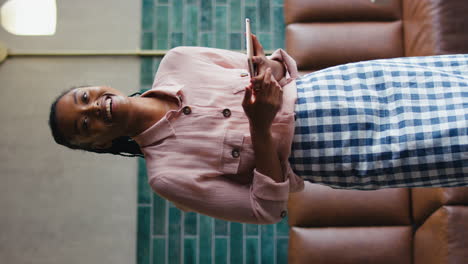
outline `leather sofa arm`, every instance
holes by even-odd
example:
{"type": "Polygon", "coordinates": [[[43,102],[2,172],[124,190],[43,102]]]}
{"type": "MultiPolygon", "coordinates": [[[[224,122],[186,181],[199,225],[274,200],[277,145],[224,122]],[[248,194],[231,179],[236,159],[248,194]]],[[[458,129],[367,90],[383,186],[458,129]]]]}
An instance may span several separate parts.
{"type": "Polygon", "coordinates": [[[467,17],[468,11],[468,6],[465,0],[403,0],[403,19],[405,56],[421,56],[447,54],[468,53],[468,21],[467,17]]]}

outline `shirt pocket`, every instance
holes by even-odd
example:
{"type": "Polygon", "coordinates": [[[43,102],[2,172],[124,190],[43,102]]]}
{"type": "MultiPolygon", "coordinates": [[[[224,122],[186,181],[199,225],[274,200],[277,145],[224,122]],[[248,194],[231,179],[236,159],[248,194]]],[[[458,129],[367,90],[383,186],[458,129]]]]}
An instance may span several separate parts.
{"type": "Polygon", "coordinates": [[[245,91],[245,87],[249,85],[250,80],[250,76],[247,69],[232,69],[231,73],[234,80],[232,83],[233,84],[232,89],[233,94],[241,93],[241,92],[245,91]]]}
{"type": "Polygon", "coordinates": [[[229,130],[226,130],[224,135],[221,158],[220,171],[224,174],[237,174],[239,169],[240,160],[243,153],[244,136],[241,132],[229,130]]]}

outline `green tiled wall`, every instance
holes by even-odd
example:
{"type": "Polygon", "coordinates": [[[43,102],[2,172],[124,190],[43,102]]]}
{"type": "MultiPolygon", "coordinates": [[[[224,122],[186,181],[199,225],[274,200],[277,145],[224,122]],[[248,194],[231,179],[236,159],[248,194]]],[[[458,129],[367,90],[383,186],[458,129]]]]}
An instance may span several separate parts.
{"type": "MultiPolygon", "coordinates": [[[[152,192],[147,182],[144,160],[139,158],[138,190],[137,264],[196,263],[200,264],[211,263],[257,263],[274,264],[287,263],[288,227],[286,219],[275,225],[253,225],[222,221],[191,212],[187,213],[181,211],[168,202],[152,192]]],[[[141,48],[164,50],[181,45],[204,46],[235,50],[244,50],[244,17],[250,17],[252,30],[257,36],[266,50],[271,50],[284,47],[283,0],[142,0],[142,23],[141,48]]],[[[141,61],[141,77],[140,82],[142,90],[150,89],[160,61],[162,57],[143,57],[141,61]]]]}
{"type": "Polygon", "coordinates": [[[244,17],[251,17],[251,24],[253,33],[257,34],[265,49],[279,48],[284,46],[284,28],[282,0],[186,0],[170,0],[166,1],[154,0],[143,0],[142,11],[142,49],[165,49],[182,45],[196,45],[238,50],[244,48],[243,38],[244,26],[244,17]]]}

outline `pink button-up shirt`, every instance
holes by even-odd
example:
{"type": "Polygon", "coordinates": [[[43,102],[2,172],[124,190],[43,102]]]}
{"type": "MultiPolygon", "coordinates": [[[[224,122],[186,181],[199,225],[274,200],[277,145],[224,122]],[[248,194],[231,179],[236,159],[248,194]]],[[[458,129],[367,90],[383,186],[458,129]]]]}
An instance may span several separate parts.
{"type": "Polygon", "coordinates": [[[277,183],[269,177],[258,172],[255,168],[255,161],[248,121],[241,104],[250,78],[248,74],[246,55],[238,52],[209,48],[195,47],[179,47],[169,51],[160,64],[152,89],[141,95],[147,97],[163,95],[178,98],[180,109],[170,111],[158,122],[134,138],[141,148],[145,156],[149,183],[156,193],[172,202],[179,208],[185,211],[189,210],[230,221],[265,224],[278,222],[286,215],[288,193],[303,190],[303,182],[291,169],[288,161],[294,130],[294,108],[297,95],[294,79],[298,76],[295,61],[282,50],[278,50],[270,57],[282,61],[286,67],[288,74],[279,82],[283,87],[283,105],[272,125],[272,131],[283,172],[285,181],[277,183]]]}

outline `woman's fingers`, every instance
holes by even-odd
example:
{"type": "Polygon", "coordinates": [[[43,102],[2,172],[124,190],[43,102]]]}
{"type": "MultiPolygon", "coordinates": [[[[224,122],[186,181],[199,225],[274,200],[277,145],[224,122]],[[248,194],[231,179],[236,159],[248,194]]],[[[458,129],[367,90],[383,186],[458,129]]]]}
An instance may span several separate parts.
{"type": "Polygon", "coordinates": [[[252,38],[254,53],[253,59],[252,59],[257,69],[259,75],[265,71],[265,70],[268,66],[268,60],[265,55],[264,52],[263,48],[258,39],[254,34],[251,34],[252,38]]]}
{"type": "Polygon", "coordinates": [[[248,108],[249,105],[252,101],[252,85],[245,87],[245,92],[242,105],[243,105],[244,109],[248,108]]]}
{"type": "Polygon", "coordinates": [[[261,86],[261,84],[263,81],[265,73],[265,71],[262,71],[264,72],[260,72],[257,76],[251,78],[251,83],[252,83],[254,87],[259,86],[261,86]]]}
{"type": "Polygon", "coordinates": [[[265,72],[265,71],[268,66],[266,59],[266,57],[262,56],[254,56],[252,59],[252,60],[255,65],[257,70],[257,74],[259,75],[265,72]]]}
{"type": "Polygon", "coordinates": [[[264,76],[263,82],[262,85],[262,89],[270,89],[271,75],[271,68],[268,68],[265,73],[264,76]]]}
{"type": "Polygon", "coordinates": [[[271,89],[272,81],[272,73],[271,68],[267,68],[266,70],[259,75],[252,78],[251,79],[251,83],[253,87],[253,90],[258,93],[258,92],[262,90],[265,92],[270,90],[271,89]]]}
{"type": "Polygon", "coordinates": [[[262,56],[266,55],[264,53],[263,47],[258,40],[256,36],[257,35],[251,34],[252,35],[252,39],[254,50],[254,55],[258,56],[262,56]]]}
{"type": "Polygon", "coordinates": [[[279,100],[279,105],[281,105],[282,96],[282,92],[283,92],[281,87],[276,80],[273,79],[272,74],[272,68],[267,68],[264,73],[253,78],[251,78],[251,83],[250,87],[252,94],[248,94],[253,101],[254,97],[256,102],[258,98],[261,101],[266,100],[270,101],[270,100],[274,101],[279,100]]]}

